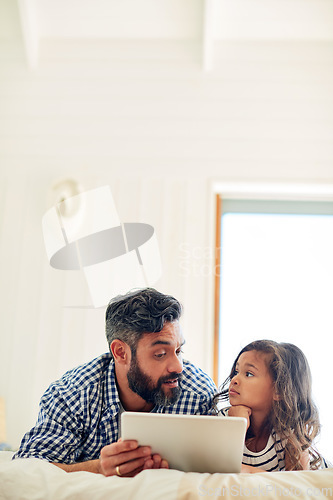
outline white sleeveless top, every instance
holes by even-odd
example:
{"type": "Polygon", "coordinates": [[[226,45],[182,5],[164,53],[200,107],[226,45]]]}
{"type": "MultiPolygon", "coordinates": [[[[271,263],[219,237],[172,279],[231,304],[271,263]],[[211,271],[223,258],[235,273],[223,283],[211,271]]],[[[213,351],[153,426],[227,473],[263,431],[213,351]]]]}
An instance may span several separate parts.
{"type": "Polygon", "coordinates": [[[248,465],[258,467],[268,472],[285,470],[285,451],[281,441],[276,433],[273,431],[269,438],[265,448],[259,452],[254,452],[248,449],[244,443],[244,447],[242,463],[248,465]]]}
{"type": "MultiPolygon", "coordinates": [[[[285,470],[285,449],[281,440],[274,430],[270,436],[269,435],[268,441],[264,449],[259,452],[254,452],[248,449],[244,443],[244,446],[242,464],[258,467],[268,472],[285,470]]],[[[219,411],[224,416],[228,416],[228,408],[224,408],[219,411]]]]}

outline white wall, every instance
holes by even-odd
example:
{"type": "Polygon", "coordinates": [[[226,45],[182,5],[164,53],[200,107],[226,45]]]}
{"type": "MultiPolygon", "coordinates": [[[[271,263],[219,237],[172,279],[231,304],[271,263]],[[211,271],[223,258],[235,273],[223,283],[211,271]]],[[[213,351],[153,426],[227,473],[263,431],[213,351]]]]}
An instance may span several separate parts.
{"type": "Polygon", "coordinates": [[[196,45],[183,42],[160,42],[153,45],[142,42],[124,43],[95,41],[85,45],[74,41],[61,44],[45,40],[36,71],[27,69],[20,41],[7,39],[0,45],[0,153],[1,307],[0,394],[6,398],[8,441],[16,447],[22,435],[35,421],[39,397],[47,384],[67,369],[108,349],[104,337],[104,310],[66,308],[88,299],[83,278],[49,268],[41,231],[41,218],[52,202],[51,188],[55,181],[64,177],[75,178],[87,189],[107,184],[111,187],[122,222],[147,222],[155,227],[162,257],[163,274],[156,287],[179,298],[185,306],[183,326],[187,341],[185,355],[212,374],[212,275],[210,270],[214,229],[212,180],[248,181],[333,182],[333,156],[332,43],[326,42],[221,42],[215,46],[215,66],[212,72],[203,74],[196,45]]]}

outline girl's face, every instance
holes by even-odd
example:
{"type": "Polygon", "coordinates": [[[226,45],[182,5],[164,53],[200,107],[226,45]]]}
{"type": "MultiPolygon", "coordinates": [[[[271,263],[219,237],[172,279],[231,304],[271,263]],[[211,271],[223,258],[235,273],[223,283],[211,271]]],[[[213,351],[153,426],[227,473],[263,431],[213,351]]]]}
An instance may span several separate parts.
{"type": "Polygon", "coordinates": [[[274,388],[274,384],[266,363],[269,355],[261,352],[252,350],[241,354],[236,365],[236,369],[235,374],[231,380],[229,388],[229,401],[232,406],[239,405],[243,405],[251,408],[252,412],[259,412],[263,414],[268,414],[272,406],[274,399],[277,399],[274,388]]]}

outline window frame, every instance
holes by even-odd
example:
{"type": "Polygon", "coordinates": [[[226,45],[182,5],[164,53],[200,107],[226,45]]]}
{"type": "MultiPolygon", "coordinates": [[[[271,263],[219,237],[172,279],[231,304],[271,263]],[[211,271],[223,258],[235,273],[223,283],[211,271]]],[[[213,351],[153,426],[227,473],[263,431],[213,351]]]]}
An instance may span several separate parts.
{"type": "Polygon", "coordinates": [[[333,202],[333,184],[329,183],[325,184],[310,183],[306,184],[302,183],[260,183],[228,182],[214,181],[212,184],[212,193],[214,200],[214,217],[211,217],[215,224],[213,248],[214,248],[214,273],[212,273],[214,280],[212,285],[213,293],[214,312],[213,325],[213,338],[212,367],[213,379],[216,385],[218,385],[219,362],[219,340],[220,334],[219,330],[220,318],[220,289],[221,273],[216,271],[220,269],[221,262],[220,257],[221,227],[221,219],[223,211],[223,200],[241,200],[298,201],[311,202],[309,201],[324,202],[333,202]]]}

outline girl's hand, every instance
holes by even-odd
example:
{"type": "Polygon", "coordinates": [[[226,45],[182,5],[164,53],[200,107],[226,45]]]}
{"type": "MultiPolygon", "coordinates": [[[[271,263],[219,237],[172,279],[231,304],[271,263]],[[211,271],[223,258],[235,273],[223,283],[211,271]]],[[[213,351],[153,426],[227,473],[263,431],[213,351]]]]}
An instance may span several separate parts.
{"type": "Polygon", "coordinates": [[[247,420],[247,429],[249,428],[250,424],[251,407],[250,409],[249,407],[242,405],[234,405],[236,406],[231,406],[228,411],[228,416],[233,416],[246,418],[247,420]]]}

